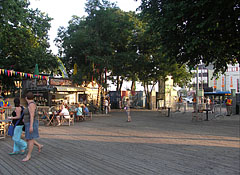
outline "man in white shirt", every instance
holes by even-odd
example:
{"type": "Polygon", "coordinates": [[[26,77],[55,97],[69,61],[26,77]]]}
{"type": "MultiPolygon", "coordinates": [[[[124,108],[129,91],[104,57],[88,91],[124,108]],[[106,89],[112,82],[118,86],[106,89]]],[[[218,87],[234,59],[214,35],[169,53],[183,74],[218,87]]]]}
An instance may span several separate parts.
{"type": "Polygon", "coordinates": [[[60,121],[60,116],[63,116],[65,118],[70,118],[69,112],[66,105],[63,105],[63,107],[61,111],[58,116],[56,116],[58,123],[57,127],[58,126],[62,125],[61,124],[60,121]]]}

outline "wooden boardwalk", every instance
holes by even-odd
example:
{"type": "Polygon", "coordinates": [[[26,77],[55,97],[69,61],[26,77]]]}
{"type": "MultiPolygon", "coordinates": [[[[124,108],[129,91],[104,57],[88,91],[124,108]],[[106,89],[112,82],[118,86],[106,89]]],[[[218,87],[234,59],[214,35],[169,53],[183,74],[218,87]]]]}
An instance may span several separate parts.
{"type": "Polygon", "coordinates": [[[126,114],[123,112],[114,112],[108,117],[102,116],[94,117],[92,121],[79,122],[72,126],[48,127],[44,126],[40,126],[40,133],[41,137],[37,140],[44,145],[42,153],[38,153],[35,147],[30,162],[20,162],[25,157],[22,155],[9,156],[8,153],[12,151],[13,141],[9,138],[0,141],[0,175],[41,174],[51,175],[57,174],[110,175],[152,175],[227,175],[239,175],[240,171],[239,166],[240,153],[239,124],[239,116],[232,116],[224,119],[198,122],[191,122],[191,113],[179,113],[173,114],[170,118],[166,117],[160,117],[157,112],[151,111],[133,111],[132,116],[133,123],[126,123],[126,114]]]}

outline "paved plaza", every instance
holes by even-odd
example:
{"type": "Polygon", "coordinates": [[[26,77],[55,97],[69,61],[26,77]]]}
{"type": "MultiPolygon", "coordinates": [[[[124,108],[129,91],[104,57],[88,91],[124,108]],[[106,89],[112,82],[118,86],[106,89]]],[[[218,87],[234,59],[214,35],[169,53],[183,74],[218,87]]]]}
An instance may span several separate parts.
{"type": "Polygon", "coordinates": [[[126,122],[127,118],[125,112],[121,111],[113,111],[110,116],[94,116],[93,121],[78,122],[73,126],[48,127],[41,125],[39,142],[44,145],[42,153],[38,153],[35,147],[30,162],[20,162],[25,157],[22,155],[9,156],[8,153],[12,151],[13,142],[9,137],[0,141],[0,175],[41,174],[45,174],[49,175],[53,174],[64,175],[72,174],[95,175],[196,175],[240,175],[240,157],[239,120],[240,116],[236,115],[215,120],[205,121],[192,121],[192,116],[191,112],[183,113],[182,112],[174,113],[169,117],[159,116],[158,111],[142,111],[132,111],[132,122],[126,122]]]}

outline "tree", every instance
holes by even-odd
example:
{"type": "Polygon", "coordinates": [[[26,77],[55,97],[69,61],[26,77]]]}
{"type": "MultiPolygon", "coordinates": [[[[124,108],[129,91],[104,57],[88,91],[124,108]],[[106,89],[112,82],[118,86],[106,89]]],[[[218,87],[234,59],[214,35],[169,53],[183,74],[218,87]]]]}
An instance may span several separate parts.
{"type": "MultiPolygon", "coordinates": [[[[56,60],[49,49],[48,38],[47,32],[50,28],[50,23],[51,19],[46,15],[38,10],[29,9],[27,1],[19,0],[10,0],[6,1],[0,1],[0,9],[1,7],[0,16],[0,56],[1,68],[6,69],[12,69],[17,71],[28,72],[33,73],[36,62],[40,65],[39,68],[40,71],[49,71],[56,68],[56,60]]],[[[5,82],[9,82],[15,80],[5,76],[1,76],[0,79],[5,82]],[[6,78],[11,81],[5,81],[6,78]]]]}
{"type": "Polygon", "coordinates": [[[189,81],[191,76],[187,69],[185,65],[179,65],[175,59],[176,58],[169,57],[165,52],[162,45],[158,43],[158,39],[159,33],[152,30],[150,22],[148,16],[142,16],[142,31],[138,32],[137,43],[139,56],[138,63],[135,67],[137,74],[138,79],[143,83],[144,88],[147,99],[147,107],[151,109],[151,97],[152,91],[155,85],[161,80],[165,81],[166,77],[169,75],[173,76],[174,83],[181,86],[189,81]]]}
{"type": "Polygon", "coordinates": [[[100,84],[106,87],[106,84],[103,77],[106,71],[111,72],[111,77],[115,76],[124,78],[130,75],[129,67],[130,61],[134,59],[137,55],[137,49],[133,41],[133,36],[135,33],[135,22],[136,18],[134,13],[130,12],[124,12],[114,5],[106,1],[90,0],[86,5],[86,10],[89,15],[81,18],[76,16],[73,17],[67,28],[60,28],[59,31],[57,41],[59,49],[63,51],[63,60],[68,67],[68,72],[79,85],[84,81],[90,82],[93,78],[100,84]],[[72,70],[75,63],[77,64],[78,70],[76,75],[72,75],[72,70]]]}
{"type": "Polygon", "coordinates": [[[239,1],[233,0],[223,1],[225,0],[214,0],[210,1],[202,0],[189,1],[155,0],[142,0],[141,8],[143,15],[147,17],[151,25],[151,29],[158,34],[158,43],[163,47],[164,51],[170,58],[175,58],[179,64],[187,63],[189,67],[193,67],[202,61],[207,65],[211,63],[216,68],[216,72],[220,71],[224,72],[227,68],[227,64],[236,62],[239,58],[240,53],[239,49],[240,41],[240,37],[239,33],[240,27],[240,22],[239,18],[240,10],[240,6],[239,1]]]}

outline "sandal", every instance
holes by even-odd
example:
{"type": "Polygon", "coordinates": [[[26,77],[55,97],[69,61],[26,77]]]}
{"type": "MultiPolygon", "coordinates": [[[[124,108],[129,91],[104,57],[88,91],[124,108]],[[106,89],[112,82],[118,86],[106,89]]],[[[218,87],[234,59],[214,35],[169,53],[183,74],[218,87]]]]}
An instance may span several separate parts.
{"type": "Polygon", "coordinates": [[[10,153],[7,154],[11,155],[16,155],[20,153],[18,152],[14,152],[10,153]]]}
{"type": "Polygon", "coordinates": [[[25,154],[27,149],[23,149],[25,150],[19,152],[19,154],[24,155],[25,154]]]}

